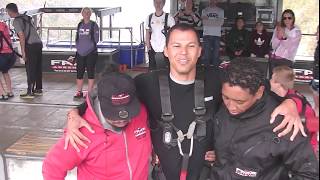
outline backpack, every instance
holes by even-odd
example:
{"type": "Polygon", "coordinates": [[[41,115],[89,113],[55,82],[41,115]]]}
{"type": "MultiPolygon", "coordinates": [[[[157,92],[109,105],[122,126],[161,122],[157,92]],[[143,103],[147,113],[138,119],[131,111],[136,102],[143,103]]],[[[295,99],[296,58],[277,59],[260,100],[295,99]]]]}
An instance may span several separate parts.
{"type": "MultiPolygon", "coordinates": [[[[93,43],[95,48],[97,48],[97,42],[95,42],[94,33],[94,26],[96,25],[96,21],[95,23],[94,21],[90,20],[91,25],[90,30],[90,35],[92,43],[93,43]]],[[[79,33],[80,27],[83,22],[83,20],[82,20],[78,23],[77,27],[76,38],[76,43],[79,39],[79,33]]]]}
{"type": "Polygon", "coordinates": [[[306,98],[306,97],[297,91],[295,90],[289,90],[288,95],[287,93],[286,97],[290,98],[295,101],[297,105],[299,105],[298,101],[300,101],[302,106],[301,107],[297,107],[299,112],[300,117],[305,118],[306,122],[307,128],[310,132],[317,132],[319,128],[319,123],[316,119],[316,116],[314,111],[311,105],[306,98]]]}
{"type": "MultiPolygon", "coordinates": [[[[166,37],[168,32],[168,31],[170,28],[168,25],[168,21],[169,13],[165,13],[165,21],[164,30],[163,28],[162,32],[166,37]]],[[[152,32],[151,22],[153,14],[152,12],[149,16],[149,19],[148,26],[151,31],[149,32],[152,32]]],[[[151,33],[150,34],[151,36],[151,33]]]]}
{"type": "Polygon", "coordinates": [[[28,42],[30,37],[30,30],[31,28],[35,28],[36,29],[33,23],[32,22],[32,17],[31,17],[27,15],[22,15],[15,17],[18,18],[22,19],[23,25],[23,30],[24,32],[28,23],[29,25],[29,30],[27,34],[26,36],[25,34],[25,42],[28,42]]]}

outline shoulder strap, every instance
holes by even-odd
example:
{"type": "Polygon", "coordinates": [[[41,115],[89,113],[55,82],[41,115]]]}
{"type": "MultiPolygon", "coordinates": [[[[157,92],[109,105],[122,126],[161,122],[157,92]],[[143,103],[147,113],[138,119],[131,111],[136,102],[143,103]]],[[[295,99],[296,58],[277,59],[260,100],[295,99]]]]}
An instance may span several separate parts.
{"type": "Polygon", "coordinates": [[[4,35],[2,31],[0,31],[0,49],[1,51],[3,47],[3,43],[2,39],[6,42],[9,47],[13,52],[14,53],[19,57],[22,58],[22,55],[16,52],[13,47],[11,43],[9,41],[4,35]]]}
{"type": "Polygon", "coordinates": [[[79,30],[81,25],[83,21],[82,19],[78,24],[77,26],[76,37],[76,43],[79,39],[79,30]]]}
{"type": "Polygon", "coordinates": [[[26,36],[25,37],[25,42],[27,43],[30,37],[31,31],[32,26],[36,31],[36,29],[32,23],[32,17],[31,17],[27,15],[23,15],[15,17],[17,18],[21,18],[23,23],[23,31],[25,31],[27,24],[28,22],[29,26],[29,30],[26,36]],[[26,19],[27,17],[27,21],[26,19]]]}
{"type": "Polygon", "coordinates": [[[2,31],[0,31],[0,52],[3,48],[3,40],[4,36],[2,31]]]}
{"type": "Polygon", "coordinates": [[[162,111],[162,115],[173,115],[172,111],[171,102],[170,93],[169,80],[167,75],[159,75],[159,79],[160,93],[161,103],[162,111]]]}
{"type": "Polygon", "coordinates": [[[149,16],[148,25],[149,29],[151,30],[151,22],[153,14],[152,12],[149,16]]]}
{"type": "Polygon", "coordinates": [[[168,28],[168,19],[169,13],[165,13],[165,22],[164,29],[167,30],[168,28]]]}
{"type": "Polygon", "coordinates": [[[291,98],[296,98],[300,100],[302,104],[302,109],[300,115],[301,116],[305,116],[307,105],[310,105],[311,106],[307,100],[305,96],[304,96],[300,93],[298,91],[294,91],[294,93],[287,94],[286,97],[291,98]]]}
{"type": "MultiPolygon", "coordinates": [[[[159,75],[159,79],[160,93],[162,112],[162,116],[167,116],[171,115],[172,117],[170,118],[174,118],[174,115],[172,111],[170,94],[169,77],[166,75],[159,75]]],[[[196,80],[195,83],[194,90],[195,100],[194,109],[194,113],[198,116],[204,116],[206,112],[205,110],[204,93],[204,84],[203,80],[196,80]]]]}

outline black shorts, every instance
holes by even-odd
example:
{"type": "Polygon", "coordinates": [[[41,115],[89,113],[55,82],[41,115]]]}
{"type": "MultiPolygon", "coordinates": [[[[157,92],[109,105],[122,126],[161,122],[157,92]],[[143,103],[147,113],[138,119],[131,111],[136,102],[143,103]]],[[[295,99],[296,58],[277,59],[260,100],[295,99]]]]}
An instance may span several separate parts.
{"type": "Polygon", "coordinates": [[[5,54],[0,54],[0,71],[3,73],[8,73],[9,69],[11,69],[15,63],[16,59],[16,57],[14,53],[3,53],[5,54]]]}
{"type": "Polygon", "coordinates": [[[83,77],[86,69],[87,71],[88,79],[94,79],[95,75],[95,68],[98,56],[98,54],[96,50],[94,50],[86,56],[81,56],[78,54],[76,55],[77,71],[77,79],[83,79],[83,77]]]}

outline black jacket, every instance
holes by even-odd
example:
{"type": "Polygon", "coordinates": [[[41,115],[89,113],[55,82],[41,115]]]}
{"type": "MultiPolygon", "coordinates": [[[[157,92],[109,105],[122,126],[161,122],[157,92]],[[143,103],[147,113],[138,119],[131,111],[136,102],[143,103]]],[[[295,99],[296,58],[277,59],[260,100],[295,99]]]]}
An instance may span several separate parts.
{"type": "Polygon", "coordinates": [[[230,116],[225,106],[220,109],[215,118],[214,129],[215,140],[214,144],[217,157],[217,161],[215,165],[212,169],[212,180],[246,180],[250,179],[265,180],[288,180],[288,174],[290,170],[293,175],[292,180],[314,180],[318,179],[319,170],[318,169],[318,162],[314,154],[308,138],[305,138],[300,135],[291,143],[289,139],[290,135],[279,139],[276,134],[271,130],[282,121],[282,117],[277,118],[275,125],[269,123],[271,113],[278,103],[268,95],[265,94],[258,102],[245,112],[236,116],[230,116]]]}
{"type": "MultiPolygon", "coordinates": [[[[237,28],[233,28],[227,35],[226,44],[226,49],[228,53],[231,53],[230,56],[234,56],[234,52],[237,51],[242,50],[245,52],[243,53],[247,53],[249,49],[250,33],[249,31],[245,29],[239,30],[237,28]]],[[[247,56],[248,54],[244,54],[241,56],[247,56]]]]}

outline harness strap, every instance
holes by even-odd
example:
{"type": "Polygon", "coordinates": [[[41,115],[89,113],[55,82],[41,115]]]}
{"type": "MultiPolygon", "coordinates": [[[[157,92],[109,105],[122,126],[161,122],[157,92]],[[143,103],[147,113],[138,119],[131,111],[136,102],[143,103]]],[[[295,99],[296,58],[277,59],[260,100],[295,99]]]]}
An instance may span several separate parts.
{"type": "Polygon", "coordinates": [[[197,128],[197,131],[205,131],[203,132],[197,132],[197,135],[201,135],[206,136],[206,121],[203,119],[206,115],[206,111],[204,99],[204,82],[199,80],[195,80],[194,91],[194,98],[195,102],[193,111],[196,117],[195,120],[190,123],[187,133],[185,134],[173,124],[174,115],[172,111],[171,98],[170,94],[169,77],[166,75],[159,75],[160,96],[161,102],[162,111],[161,120],[163,121],[159,121],[163,128],[163,138],[164,144],[173,146],[176,142],[177,143],[179,150],[180,155],[183,157],[182,161],[182,165],[180,175],[180,180],[186,180],[187,175],[187,171],[190,157],[192,156],[194,143],[194,136],[196,128],[199,123],[199,128],[197,128]],[[185,135],[191,141],[190,146],[189,154],[185,154],[182,149],[181,144],[185,138],[185,135]],[[171,129],[174,129],[178,137],[175,141],[172,138],[171,129]]]}

